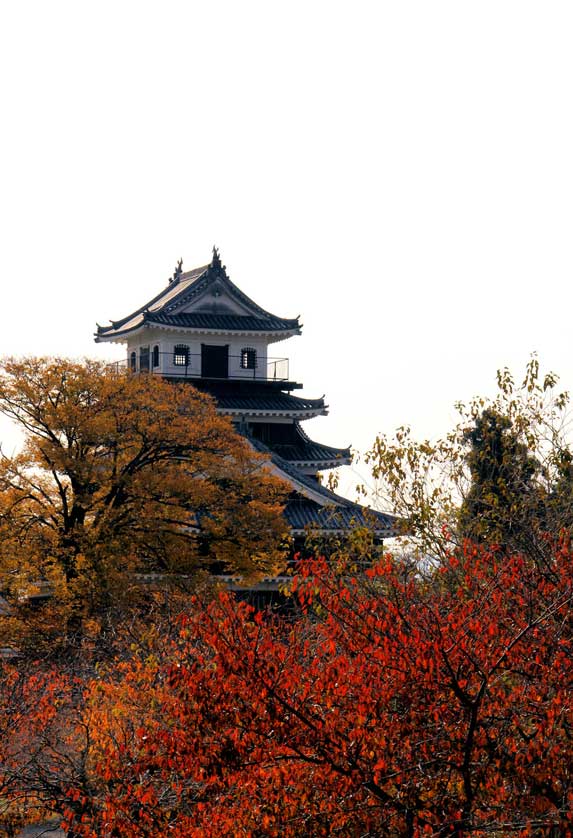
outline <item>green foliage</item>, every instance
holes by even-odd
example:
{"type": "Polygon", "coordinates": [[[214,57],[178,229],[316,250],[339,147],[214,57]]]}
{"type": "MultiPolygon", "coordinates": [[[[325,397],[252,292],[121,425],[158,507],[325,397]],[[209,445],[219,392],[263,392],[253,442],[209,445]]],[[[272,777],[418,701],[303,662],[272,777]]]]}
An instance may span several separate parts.
{"type": "Polygon", "coordinates": [[[537,359],[534,355],[528,363],[523,381],[517,385],[508,368],[497,372],[498,392],[494,399],[475,398],[469,404],[457,403],[458,422],[446,436],[437,440],[415,441],[408,426],[400,427],[393,438],[380,434],[366,457],[376,482],[375,493],[378,502],[403,518],[406,549],[416,555],[440,561],[452,547],[460,545],[464,538],[502,545],[509,549],[526,549],[541,560],[547,551],[546,533],[569,529],[573,523],[573,459],[567,434],[569,395],[557,389],[558,379],[552,372],[542,377],[537,359]]]}
{"type": "Polygon", "coordinates": [[[467,445],[466,461],[471,477],[470,487],[459,509],[459,532],[461,536],[475,542],[500,544],[506,546],[513,546],[532,524],[531,517],[537,518],[543,507],[545,492],[535,480],[541,468],[539,461],[531,455],[526,444],[519,439],[508,417],[491,408],[487,408],[476,417],[474,426],[464,434],[467,445]]]}

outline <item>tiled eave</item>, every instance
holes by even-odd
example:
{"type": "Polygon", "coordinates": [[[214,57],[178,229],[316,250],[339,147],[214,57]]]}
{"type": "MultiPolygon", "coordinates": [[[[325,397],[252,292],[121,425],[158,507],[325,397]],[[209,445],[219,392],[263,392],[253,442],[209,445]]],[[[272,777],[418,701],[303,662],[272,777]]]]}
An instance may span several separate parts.
{"type": "Polygon", "coordinates": [[[221,265],[218,254],[214,252],[213,261],[209,264],[184,273],[179,269],[164,289],[150,301],[120,320],[112,320],[109,326],[98,326],[95,338],[96,342],[121,341],[146,326],[169,329],[190,334],[264,336],[273,342],[302,333],[299,318],[281,318],[262,308],[241,291],[227,276],[225,267],[221,265]],[[210,287],[217,288],[230,297],[240,309],[240,312],[205,310],[181,311],[189,306],[193,307],[207,294],[210,287]],[[243,318],[249,323],[240,323],[243,318]]]}
{"type": "Polygon", "coordinates": [[[106,333],[99,332],[95,334],[95,342],[113,342],[124,343],[128,337],[133,337],[150,329],[189,335],[199,335],[252,338],[262,337],[269,338],[271,342],[276,342],[301,333],[300,329],[280,330],[234,330],[210,329],[203,327],[184,328],[179,326],[157,323],[153,321],[145,321],[130,328],[106,333]]]}
{"type": "Polygon", "coordinates": [[[335,468],[344,465],[350,465],[352,461],[352,455],[350,445],[346,448],[339,448],[316,442],[310,438],[300,425],[296,425],[294,434],[288,440],[276,441],[267,444],[270,449],[280,457],[298,468],[311,469],[335,468]]]}
{"type": "Polygon", "coordinates": [[[292,459],[288,461],[298,468],[326,469],[339,467],[345,465],[350,465],[352,461],[351,457],[344,458],[340,457],[336,457],[334,458],[330,458],[310,460],[302,460],[292,459]]]}
{"type": "Polygon", "coordinates": [[[270,454],[269,467],[272,472],[287,482],[301,500],[292,499],[287,502],[285,517],[293,535],[307,535],[309,530],[326,533],[343,535],[355,526],[365,526],[380,538],[394,537],[400,534],[399,519],[392,515],[371,510],[337,495],[333,492],[302,473],[291,463],[272,453],[263,443],[249,439],[255,449],[270,454]]]}
{"type": "Polygon", "coordinates": [[[292,336],[301,334],[300,329],[295,328],[288,330],[272,330],[254,329],[246,330],[199,327],[184,327],[176,325],[157,323],[153,321],[149,321],[145,326],[166,331],[184,333],[190,335],[218,335],[232,337],[240,336],[247,337],[267,337],[274,341],[281,340],[292,336]]]}
{"type": "Polygon", "coordinates": [[[231,392],[211,391],[217,403],[217,410],[223,415],[243,417],[251,416],[260,417],[303,418],[321,415],[327,415],[327,408],[323,397],[316,399],[297,397],[284,393],[266,389],[255,392],[231,392]]]}
{"type": "MultiPolygon", "coordinates": [[[[347,537],[349,532],[349,528],[338,529],[323,527],[319,524],[315,525],[311,525],[307,528],[303,529],[290,528],[289,531],[293,538],[300,537],[307,538],[311,533],[319,536],[329,536],[341,538],[347,537]]],[[[383,539],[394,538],[397,534],[391,530],[372,528],[368,529],[376,538],[383,539]]]]}
{"type": "Polygon", "coordinates": [[[306,493],[300,503],[296,498],[286,503],[285,516],[293,535],[308,535],[309,530],[334,535],[342,535],[347,534],[349,530],[355,527],[365,527],[377,536],[383,538],[394,537],[399,534],[397,530],[397,519],[350,503],[326,504],[318,505],[315,500],[306,493]]]}
{"type": "Polygon", "coordinates": [[[144,312],[143,317],[148,322],[179,328],[192,330],[201,329],[236,332],[250,331],[261,332],[300,332],[301,326],[297,319],[287,319],[270,316],[261,317],[255,314],[246,315],[213,311],[203,311],[199,310],[185,313],[144,312]]]}
{"type": "Polygon", "coordinates": [[[209,266],[207,265],[189,271],[179,277],[178,281],[171,283],[160,291],[154,298],[127,316],[118,320],[112,320],[109,326],[98,326],[98,330],[96,334],[96,343],[98,338],[107,339],[108,335],[122,333],[124,324],[125,325],[153,307],[164,307],[167,300],[171,300],[180,296],[180,289],[198,285],[196,280],[207,276],[209,266]]]}
{"type": "Polygon", "coordinates": [[[217,408],[217,412],[221,415],[234,416],[241,417],[272,418],[276,417],[302,420],[328,414],[327,408],[323,407],[321,408],[303,409],[305,408],[286,410],[275,410],[251,408],[217,408]]]}

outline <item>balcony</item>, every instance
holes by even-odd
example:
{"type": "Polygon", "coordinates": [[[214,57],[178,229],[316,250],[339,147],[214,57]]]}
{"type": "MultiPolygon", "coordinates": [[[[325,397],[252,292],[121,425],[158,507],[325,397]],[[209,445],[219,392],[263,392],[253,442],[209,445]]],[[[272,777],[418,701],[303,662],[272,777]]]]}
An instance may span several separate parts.
{"type": "Polygon", "coordinates": [[[137,373],[141,372],[163,376],[168,378],[189,380],[198,379],[273,382],[289,382],[289,358],[259,357],[245,351],[239,355],[228,354],[225,347],[204,347],[207,351],[200,353],[191,353],[182,345],[169,352],[146,351],[146,348],[131,352],[128,358],[109,364],[108,368],[121,372],[129,371],[137,373]]]}

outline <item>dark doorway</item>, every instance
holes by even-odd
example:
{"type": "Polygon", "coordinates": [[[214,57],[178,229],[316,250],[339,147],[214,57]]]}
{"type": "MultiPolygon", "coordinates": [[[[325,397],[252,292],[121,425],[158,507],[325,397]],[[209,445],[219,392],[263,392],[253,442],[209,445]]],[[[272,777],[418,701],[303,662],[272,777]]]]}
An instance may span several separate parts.
{"type": "Polygon", "coordinates": [[[201,373],[202,377],[209,378],[228,378],[228,345],[220,346],[202,344],[201,349],[201,362],[202,360],[201,373]]]}

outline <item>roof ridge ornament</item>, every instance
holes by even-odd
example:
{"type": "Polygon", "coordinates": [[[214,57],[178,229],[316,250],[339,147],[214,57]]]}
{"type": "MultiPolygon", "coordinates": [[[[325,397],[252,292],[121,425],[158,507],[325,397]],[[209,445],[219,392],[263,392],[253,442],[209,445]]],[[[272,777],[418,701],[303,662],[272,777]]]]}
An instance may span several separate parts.
{"type": "Polygon", "coordinates": [[[177,263],[172,276],[169,280],[169,284],[178,282],[182,274],[182,270],[183,260],[184,259],[180,258],[177,263]]]}
{"type": "Polygon", "coordinates": [[[211,262],[208,267],[209,272],[212,272],[212,275],[229,279],[226,270],[226,265],[222,265],[219,249],[214,244],[213,249],[212,258],[211,262]]]}
{"type": "Polygon", "coordinates": [[[228,332],[258,335],[271,335],[275,341],[301,332],[300,318],[292,319],[279,317],[261,308],[232,282],[222,261],[219,250],[215,245],[213,249],[212,262],[183,273],[182,258],[177,263],[173,275],[161,292],[145,305],[120,320],[112,321],[110,325],[97,330],[97,342],[113,340],[134,334],[152,322],[171,328],[223,330],[228,332]],[[217,296],[230,296],[239,306],[238,312],[233,304],[229,310],[221,306],[216,310],[196,310],[196,306],[203,297],[213,306],[213,301],[208,300],[209,292],[218,292],[217,296]],[[188,318],[189,322],[179,322],[183,315],[188,318]],[[210,327],[207,321],[209,317],[214,318],[210,327]]]}

